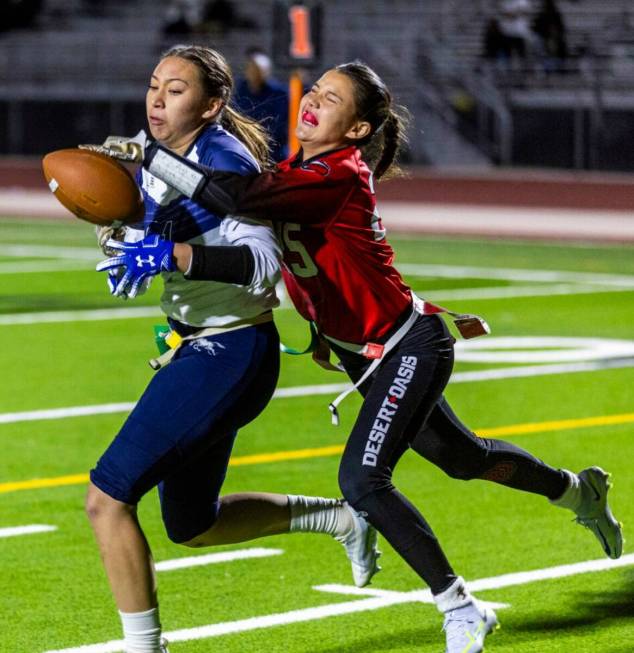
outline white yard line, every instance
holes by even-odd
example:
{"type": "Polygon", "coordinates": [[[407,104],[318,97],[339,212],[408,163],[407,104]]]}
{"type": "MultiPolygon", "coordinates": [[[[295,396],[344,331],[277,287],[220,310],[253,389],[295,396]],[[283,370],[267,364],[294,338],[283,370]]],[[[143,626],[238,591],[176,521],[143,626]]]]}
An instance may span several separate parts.
{"type": "Polygon", "coordinates": [[[0,424],[28,421],[63,419],[67,418],[115,413],[128,412],[136,405],[134,401],[133,402],[117,403],[68,407],[20,412],[6,413],[0,414],[0,424]]]}
{"type": "Polygon", "coordinates": [[[634,358],[624,358],[622,359],[608,359],[602,360],[540,365],[511,367],[507,368],[496,368],[484,370],[458,372],[452,375],[450,383],[463,383],[514,378],[522,378],[606,370],[634,367],[634,358]]]}
{"type": "MultiPolygon", "coordinates": [[[[634,367],[634,358],[619,358],[613,359],[567,363],[537,365],[459,372],[453,374],[450,383],[465,383],[512,378],[521,378],[625,368],[634,367]]],[[[10,424],[19,422],[60,419],[114,413],[129,412],[135,406],[134,402],[67,407],[40,410],[4,413],[0,413],[0,424],[10,424]]],[[[338,394],[351,386],[347,383],[300,386],[276,389],[272,399],[338,394]]]]}
{"type": "Polygon", "coordinates": [[[493,268],[477,266],[457,266],[426,264],[416,264],[400,263],[397,267],[401,273],[421,277],[462,278],[497,279],[512,281],[547,282],[557,282],[594,284],[634,288],[634,276],[603,273],[590,273],[555,270],[540,270],[516,268],[493,268]]]}
{"type": "MultiPolygon", "coordinates": [[[[340,594],[350,596],[371,597],[383,597],[388,598],[397,597],[402,593],[397,591],[373,589],[368,587],[360,588],[354,586],[335,584],[325,584],[327,585],[314,586],[313,589],[327,593],[340,594]]],[[[494,609],[504,609],[512,606],[507,603],[493,602],[480,600],[480,603],[488,606],[494,609]]],[[[429,590],[422,590],[419,602],[433,604],[434,602],[433,596],[429,590]]],[[[470,583],[469,587],[472,588],[470,583]]]]}
{"type": "Polygon", "coordinates": [[[113,320],[155,317],[165,320],[165,316],[158,307],[149,306],[134,307],[61,311],[51,311],[35,313],[19,313],[0,315],[0,326],[25,325],[34,325],[48,323],[113,320]]]}
{"type": "Polygon", "coordinates": [[[447,289],[419,290],[414,291],[417,295],[433,301],[508,299],[520,297],[535,297],[580,294],[589,294],[613,292],[630,292],[632,287],[579,284],[545,284],[540,286],[500,286],[473,288],[447,289]]]}
{"type": "MultiPolygon", "coordinates": [[[[362,595],[370,594],[369,598],[337,603],[244,619],[167,632],[164,636],[171,642],[187,641],[205,639],[224,635],[311,621],[342,615],[369,611],[407,603],[433,603],[429,590],[418,590],[407,592],[394,592],[369,590],[362,595]]],[[[634,553],[616,560],[602,559],[524,572],[514,573],[472,581],[468,584],[472,591],[480,591],[498,589],[546,580],[550,580],[580,574],[604,571],[634,565],[634,553]]],[[[123,641],[117,640],[103,643],[49,651],[45,653],[115,653],[123,650],[123,641]]],[[[344,586],[334,586],[346,594],[360,595],[358,589],[344,586]]],[[[316,586],[317,590],[332,591],[333,586],[316,586]]]]}
{"type": "MultiPolygon", "coordinates": [[[[598,285],[557,285],[555,286],[523,286],[452,289],[435,289],[431,291],[415,291],[419,296],[423,296],[432,301],[483,300],[500,298],[509,299],[516,297],[529,297],[616,292],[629,292],[632,287],[618,286],[609,287],[598,285]]],[[[158,307],[127,307],[108,309],[83,309],[71,311],[56,311],[17,313],[0,315],[0,326],[25,325],[35,325],[43,323],[57,323],[81,321],[100,321],[154,317],[165,319],[164,315],[158,307]]],[[[292,308],[289,304],[285,304],[274,310],[288,310],[292,308]]],[[[43,269],[37,269],[40,264],[34,263],[32,271],[48,271],[43,269]]],[[[70,262],[67,269],[76,269],[70,262]]],[[[64,263],[57,270],[62,270],[64,263]]]]}
{"type": "MultiPolygon", "coordinates": [[[[398,268],[402,273],[417,276],[431,276],[449,278],[459,278],[502,279],[512,281],[585,283],[592,284],[622,285],[626,287],[634,287],[634,275],[622,275],[607,273],[594,273],[560,270],[536,270],[532,269],[435,264],[399,263],[398,268]]],[[[98,247],[73,247],[53,245],[3,244],[1,255],[7,257],[15,257],[65,259],[97,262],[103,257],[98,247]]]]}
{"type": "Polygon", "coordinates": [[[83,261],[61,260],[57,262],[49,261],[42,261],[14,263],[0,263],[0,275],[36,273],[53,273],[71,271],[90,271],[93,269],[89,267],[83,261]]]}
{"type": "Polygon", "coordinates": [[[324,384],[279,388],[274,392],[273,399],[285,398],[289,398],[309,396],[314,396],[339,393],[350,387],[350,383],[339,383],[335,384],[324,384]]]}
{"type": "Polygon", "coordinates": [[[51,273],[69,271],[90,271],[94,269],[94,264],[104,257],[96,245],[92,248],[82,247],[69,247],[49,245],[3,244],[1,255],[5,257],[16,258],[39,258],[50,259],[43,261],[30,261],[4,262],[0,263],[0,274],[51,273]]]}
{"type": "MultiPolygon", "coordinates": [[[[525,269],[415,264],[402,264],[398,267],[403,273],[424,277],[498,279],[510,281],[530,281],[533,285],[527,286],[421,290],[417,292],[433,301],[465,299],[469,300],[594,293],[627,291],[634,288],[634,276],[586,273],[565,271],[546,271],[525,269]],[[554,285],[534,285],[535,282],[549,283],[554,285]]],[[[122,307],[117,308],[17,313],[0,315],[0,326],[22,325],[78,321],[94,321],[158,317],[163,316],[158,307],[122,307]]],[[[40,246],[33,250],[28,246],[8,246],[14,255],[49,256],[72,260],[38,262],[0,263],[0,273],[46,272],[85,269],[77,259],[95,261],[99,260],[92,249],[84,248],[58,248],[51,246],[40,246]]],[[[279,311],[290,307],[282,306],[279,311]]]]}
{"type": "Polygon", "coordinates": [[[1,254],[4,257],[25,257],[29,258],[36,257],[40,257],[58,259],[67,259],[89,261],[98,261],[102,258],[101,253],[96,244],[92,248],[77,246],[79,247],[72,247],[57,245],[3,244],[1,254]]]}
{"type": "Polygon", "coordinates": [[[179,558],[163,561],[156,563],[155,567],[157,571],[169,571],[181,569],[242,560],[267,557],[280,555],[285,552],[281,549],[261,548],[250,548],[202,555],[179,558]]]}
{"type": "Polygon", "coordinates": [[[6,538],[27,535],[48,532],[56,531],[58,527],[50,525],[44,525],[32,524],[34,525],[29,525],[14,527],[8,527],[0,528],[0,538],[6,538]]]}

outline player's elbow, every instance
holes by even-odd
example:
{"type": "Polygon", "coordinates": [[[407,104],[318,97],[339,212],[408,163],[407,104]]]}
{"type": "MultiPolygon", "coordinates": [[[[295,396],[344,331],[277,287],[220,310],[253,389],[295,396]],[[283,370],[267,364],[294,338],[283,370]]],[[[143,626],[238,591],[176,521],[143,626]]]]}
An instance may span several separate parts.
{"type": "Polygon", "coordinates": [[[280,259],[275,253],[251,247],[254,260],[254,264],[252,284],[264,287],[275,287],[281,278],[281,264],[280,259]]]}

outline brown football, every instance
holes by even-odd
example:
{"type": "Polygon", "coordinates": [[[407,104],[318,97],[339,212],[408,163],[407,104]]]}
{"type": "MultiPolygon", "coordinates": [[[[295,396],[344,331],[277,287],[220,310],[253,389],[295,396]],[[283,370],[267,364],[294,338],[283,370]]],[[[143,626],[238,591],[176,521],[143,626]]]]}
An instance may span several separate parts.
{"type": "Polygon", "coordinates": [[[75,148],[54,151],[44,157],[42,163],[45,178],[51,190],[59,201],[76,216],[91,223],[99,225],[110,225],[117,222],[127,224],[138,222],[144,214],[143,200],[139,188],[132,176],[124,166],[107,156],[88,150],[75,148]]]}

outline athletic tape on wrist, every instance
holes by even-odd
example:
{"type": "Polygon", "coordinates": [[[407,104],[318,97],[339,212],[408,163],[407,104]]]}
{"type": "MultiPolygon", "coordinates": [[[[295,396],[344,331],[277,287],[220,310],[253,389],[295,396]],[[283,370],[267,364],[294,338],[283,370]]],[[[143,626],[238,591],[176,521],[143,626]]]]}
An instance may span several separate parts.
{"type": "Polygon", "coordinates": [[[173,156],[163,149],[159,148],[154,155],[148,167],[148,171],[189,198],[194,196],[200,184],[204,179],[204,174],[173,156]]]}

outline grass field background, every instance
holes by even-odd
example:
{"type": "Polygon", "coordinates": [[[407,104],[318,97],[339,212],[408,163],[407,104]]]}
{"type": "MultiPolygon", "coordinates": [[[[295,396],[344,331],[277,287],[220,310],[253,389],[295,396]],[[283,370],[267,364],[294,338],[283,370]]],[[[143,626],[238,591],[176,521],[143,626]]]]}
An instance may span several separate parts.
{"type": "MultiPolygon", "coordinates": [[[[110,298],[103,276],[92,271],[99,256],[90,227],[76,221],[32,221],[8,218],[0,220],[0,361],[0,530],[34,524],[55,526],[54,531],[0,538],[0,653],[39,653],[120,639],[120,625],[83,509],[84,477],[121,425],[126,411],[67,417],[35,411],[135,402],[152,375],[147,360],[155,354],[151,325],[162,322],[157,307],[161,282],[133,303],[110,298]],[[115,320],[114,309],[125,309],[115,320]]],[[[631,248],[400,236],[391,239],[408,282],[422,295],[457,310],[485,315],[495,337],[532,337],[618,339],[623,352],[610,361],[594,357],[595,369],[553,371],[544,359],[544,373],[511,377],[504,371],[529,365],[512,361],[467,362],[459,349],[455,377],[446,394],[457,413],[480,435],[500,433],[555,466],[577,470],[596,463],[613,473],[612,510],[626,525],[634,523],[634,479],[632,475],[634,412],[634,262],[631,248]],[[496,369],[501,379],[483,380],[465,373],[496,369]]],[[[342,548],[326,536],[303,535],[281,536],[208,551],[185,550],[169,542],[163,531],[155,491],[142,500],[139,514],[157,561],[256,547],[283,550],[279,555],[159,572],[162,621],[167,632],[366,600],[343,589],[336,593],[313,589],[324,584],[353,585],[342,548]]],[[[572,523],[573,515],[551,507],[546,500],[480,481],[464,482],[449,479],[427,462],[408,452],[395,471],[395,483],[427,515],[456,570],[471,581],[603,558],[601,549],[590,533],[572,523]]],[[[628,566],[500,587],[477,592],[484,599],[510,605],[498,612],[502,627],[486,647],[490,652],[621,653],[634,650],[634,560],[628,566]]],[[[240,433],[224,491],[255,490],[337,496],[338,454],[360,402],[355,396],[342,404],[342,426],[331,427],[326,403],[336,392],[275,398],[262,416],[240,433]],[[299,451],[303,457],[253,461],[245,456],[299,451]]],[[[237,652],[305,653],[366,652],[439,653],[445,649],[440,617],[432,605],[413,601],[387,607],[171,643],[170,653],[237,652]]],[[[283,357],[280,389],[345,382],[344,376],[322,371],[306,357],[283,357]]],[[[368,589],[401,592],[423,589],[418,579],[383,541],[382,571],[368,589]]],[[[307,338],[306,325],[287,307],[276,312],[277,325],[287,345],[301,346],[307,338]]],[[[546,354],[579,347],[579,342],[545,345],[546,354]]]]}

